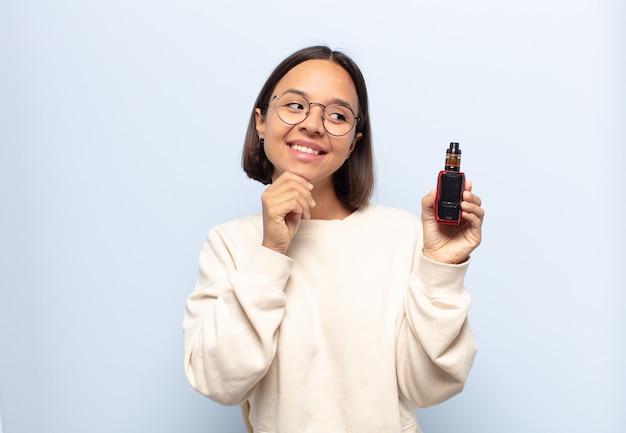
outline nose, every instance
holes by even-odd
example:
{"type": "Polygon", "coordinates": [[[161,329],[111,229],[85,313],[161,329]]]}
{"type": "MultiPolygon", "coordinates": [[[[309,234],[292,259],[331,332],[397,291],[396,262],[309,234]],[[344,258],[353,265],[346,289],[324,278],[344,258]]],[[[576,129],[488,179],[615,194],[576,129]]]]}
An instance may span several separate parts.
{"type": "Polygon", "coordinates": [[[323,112],[326,107],[319,103],[310,103],[309,112],[307,116],[300,124],[300,128],[301,128],[311,133],[323,134],[324,130],[323,119],[323,112]]]}

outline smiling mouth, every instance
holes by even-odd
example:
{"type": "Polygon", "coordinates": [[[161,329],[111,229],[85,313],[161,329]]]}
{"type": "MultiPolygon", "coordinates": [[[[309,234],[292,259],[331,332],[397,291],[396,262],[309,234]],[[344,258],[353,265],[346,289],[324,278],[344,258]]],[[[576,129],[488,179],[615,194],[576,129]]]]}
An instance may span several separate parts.
{"type": "Polygon", "coordinates": [[[291,148],[292,149],[298,152],[300,152],[315,155],[320,155],[324,153],[320,151],[313,149],[312,149],[298,144],[294,144],[290,146],[291,148]]]}

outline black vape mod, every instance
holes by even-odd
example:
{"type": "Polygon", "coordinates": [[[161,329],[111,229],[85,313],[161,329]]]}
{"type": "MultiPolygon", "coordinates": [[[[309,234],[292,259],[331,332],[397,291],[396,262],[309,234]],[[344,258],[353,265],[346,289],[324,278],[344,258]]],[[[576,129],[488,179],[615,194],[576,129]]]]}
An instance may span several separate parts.
{"type": "Polygon", "coordinates": [[[446,152],[445,166],[444,170],[440,171],[438,178],[436,203],[435,206],[435,216],[438,223],[458,225],[461,221],[461,206],[462,196],[465,185],[465,176],[463,172],[460,172],[461,152],[459,147],[459,143],[452,142],[446,152]]]}

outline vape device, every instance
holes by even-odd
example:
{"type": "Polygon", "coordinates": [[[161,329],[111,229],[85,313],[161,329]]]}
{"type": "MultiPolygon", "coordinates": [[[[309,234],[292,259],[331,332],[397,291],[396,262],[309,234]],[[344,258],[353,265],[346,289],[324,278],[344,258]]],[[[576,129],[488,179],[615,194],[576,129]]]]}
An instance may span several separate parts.
{"type": "Polygon", "coordinates": [[[460,224],[461,220],[461,206],[462,196],[465,186],[465,176],[463,172],[460,172],[461,152],[459,147],[459,143],[452,142],[446,152],[446,156],[444,170],[440,171],[438,178],[435,211],[435,216],[438,223],[456,225],[460,224]]]}

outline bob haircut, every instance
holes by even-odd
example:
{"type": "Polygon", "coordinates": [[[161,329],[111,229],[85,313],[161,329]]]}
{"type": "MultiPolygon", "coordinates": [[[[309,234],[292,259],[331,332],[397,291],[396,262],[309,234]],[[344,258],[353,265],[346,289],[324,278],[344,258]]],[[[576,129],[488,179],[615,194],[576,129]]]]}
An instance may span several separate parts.
{"type": "Polygon", "coordinates": [[[371,129],[368,111],[368,99],[366,85],[362,74],[359,68],[351,58],[341,52],[333,51],[325,46],[314,46],[299,50],[282,61],[271,74],[262,88],[256,100],[249,122],[244,144],[242,156],[242,166],[248,177],[261,182],[266,185],[271,183],[274,167],[265,154],[263,144],[256,133],[255,109],[259,108],[264,117],[267,113],[270,99],[277,84],[292,68],[308,60],[321,59],[330,61],[342,67],[350,76],[355,86],[359,102],[358,117],[355,134],[360,132],[362,135],[351,155],[333,175],[335,192],[340,200],[353,211],[368,203],[374,187],[374,173],[371,138],[371,129]]]}

